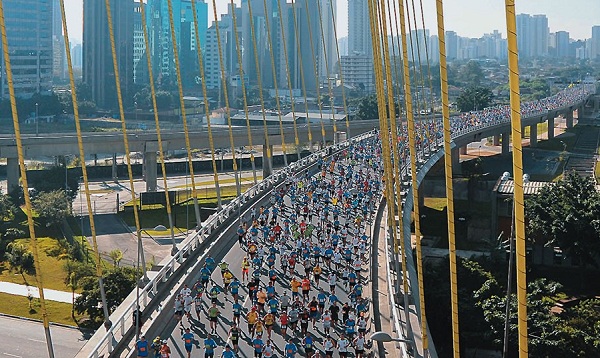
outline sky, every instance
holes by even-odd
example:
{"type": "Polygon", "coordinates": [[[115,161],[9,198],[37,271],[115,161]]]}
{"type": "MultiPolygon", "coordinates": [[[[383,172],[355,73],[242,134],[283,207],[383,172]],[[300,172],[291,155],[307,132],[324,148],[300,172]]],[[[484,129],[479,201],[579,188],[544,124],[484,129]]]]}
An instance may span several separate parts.
{"type": "MultiPolygon", "coordinates": [[[[576,0],[572,1],[558,0],[516,0],[516,13],[545,14],[548,18],[550,32],[562,30],[570,32],[570,37],[574,39],[586,39],[591,37],[591,26],[600,25],[600,0],[576,0]]],[[[479,37],[494,30],[499,30],[505,38],[506,30],[504,6],[504,0],[444,0],[445,24],[447,30],[452,30],[457,32],[459,36],[470,37],[479,37]]],[[[65,0],[65,4],[71,43],[80,43],[82,39],[82,6],[83,0],[65,0]]],[[[347,0],[337,0],[337,21],[338,33],[340,37],[347,36],[347,0]]],[[[423,0],[426,27],[430,29],[430,33],[435,34],[437,27],[435,13],[436,0],[423,0]]],[[[225,12],[230,0],[205,0],[209,5],[209,25],[214,20],[212,8],[213,2],[215,2],[219,13],[225,12]]],[[[417,16],[420,17],[419,6],[419,1],[413,0],[405,0],[410,2],[414,1],[417,8],[417,16]]],[[[234,0],[235,4],[240,4],[241,0],[234,0]]]]}

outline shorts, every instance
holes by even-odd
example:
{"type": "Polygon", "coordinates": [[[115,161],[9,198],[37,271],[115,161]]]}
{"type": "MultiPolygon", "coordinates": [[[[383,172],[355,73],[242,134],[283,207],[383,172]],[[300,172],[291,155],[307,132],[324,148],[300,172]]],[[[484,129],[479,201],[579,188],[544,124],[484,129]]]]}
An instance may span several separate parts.
{"type": "Polygon", "coordinates": [[[248,323],[248,331],[252,331],[254,328],[254,324],[248,323]]]}
{"type": "Polygon", "coordinates": [[[181,316],[183,315],[183,311],[179,310],[177,311],[175,311],[175,316],[181,316]]]}
{"type": "Polygon", "coordinates": [[[188,351],[188,353],[192,351],[193,345],[184,345],[184,347],[186,351],[187,353],[188,351]]]}
{"type": "Polygon", "coordinates": [[[309,317],[312,319],[316,319],[318,316],[318,311],[312,311],[309,313],[309,317]]]}
{"type": "Polygon", "coordinates": [[[364,353],[364,349],[355,349],[355,352],[358,356],[358,354],[362,354],[364,353]]]}
{"type": "Polygon", "coordinates": [[[332,357],[333,355],[333,351],[325,351],[325,355],[328,356],[332,357]]]}
{"type": "Polygon", "coordinates": [[[348,352],[339,352],[340,357],[346,357],[348,356],[348,352]]]}
{"type": "Polygon", "coordinates": [[[218,318],[216,317],[211,317],[208,319],[212,322],[217,322],[218,318]]]}
{"type": "Polygon", "coordinates": [[[309,295],[309,291],[311,290],[302,290],[302,294],[305,295],[309,295]]]}

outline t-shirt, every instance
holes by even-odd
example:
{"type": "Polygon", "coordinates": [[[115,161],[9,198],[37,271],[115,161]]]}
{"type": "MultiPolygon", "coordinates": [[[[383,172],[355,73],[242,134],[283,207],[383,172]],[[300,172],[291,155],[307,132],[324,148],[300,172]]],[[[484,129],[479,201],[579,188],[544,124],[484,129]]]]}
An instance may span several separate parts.
{"type": "Polygon", "coordinates": [[[289,343],[285,345],[285,351],[286,357],[291,358],[293,358],[297,352],[297,348],[295,344],[293,343],[289,343]]]}
{"type": "Polygon", "coordinates": [[[193,344],[194,337],[192,333],[191,332],[189,333],[184,333],[182,337],[184,341],[184,345],[187,347],[192,346],[193,344]]]}
{"type": "Polygon", "coordinates": [[[148,355],[148,350],[149,346],[148,341],[143,340],[139,340],[141,341],[136,342],[137,355],[140,357],[147,357],[148,355]]]}
{"type": "Polygon", "coordinates": [[[216,348],[216,342],[212,339],[205,339],[204,342],[205,353],[212,354],[210,353],[214,353],[214,348],[216,348]]]}

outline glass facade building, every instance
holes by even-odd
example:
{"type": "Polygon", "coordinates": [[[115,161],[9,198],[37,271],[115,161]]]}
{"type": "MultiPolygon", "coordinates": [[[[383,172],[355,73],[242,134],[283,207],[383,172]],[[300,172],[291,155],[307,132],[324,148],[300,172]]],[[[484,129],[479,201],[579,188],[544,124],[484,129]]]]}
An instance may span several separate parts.
{"type": "MultiPolygon", "coordinates": [[[[29,98],[36,93],[49,94],[52,87],[53,55],[52,28],[52,20],[53,12],[51,0],[4,0],[3,3],[11,65],[14,78],[15,96],[22,98],[29,98]]],[[[8,87],[5,74],[3,57],[0,66],[2,70],[1,91],[2,98],[8,98],[8,87]]]]}

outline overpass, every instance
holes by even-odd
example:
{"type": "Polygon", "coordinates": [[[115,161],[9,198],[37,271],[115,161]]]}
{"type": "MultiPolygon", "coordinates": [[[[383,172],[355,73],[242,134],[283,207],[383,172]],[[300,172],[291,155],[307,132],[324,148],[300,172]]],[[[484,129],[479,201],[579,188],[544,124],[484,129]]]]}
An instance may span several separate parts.
{"type": "MultiPolygon", "coordinates": [[[[150,331],[170,320],[170,313],[165,313],[162,308],[180,288],[187,277],[192,277],[199,270],[198,266],[206,255],[220,253],[233,245],[230,231],[240,213],[257,204],[263,203],[272,189],[283,183],[288,173],[311,169],[321,156],[344,150],[351,143],[373,136],[374,132],[368,132],[341,143],[336,143],[271,175],[229,203],[209,218],[198,232],[179,245],[179,252],[161,264],[159,271],[149,272],[145,286],[141,288],[138,296],[135,290],[111,315],[112,327],[107,331],[103,328],[99,329],[77,357],[129,356],[135,338],[131,318],[136,304],[135,297],[139,297],[141,309],[152,321],[146,329],[150,331]]],[[[556,96],[534,103],[525,103],[522,112],[523,127],[530,127],[531,145],[535,146],[537,142],[537,124],[547,121],[550,129],[554,127],[554,119],[560,115],[566,117],[567,127],[573,127],[573,111],[584,112],[586,104],[597,111],[600,106],[600,96],[592,96],[596,88],[583,87],[563,91],[561,96],[556,96]]],[[[509,151],[510,112],[498,107],[491,116],[487,110],[452,118],[453,161],[458,160],[459,151],[469,143],[489,136],[502,137],[503,154],[509,151]]],[[[404,242],[409,251],[406,257],[411,288],[417,286],[415,264],[413,260],[410,228],[413,203],[409,179],[409,161],[402,157],[401,174],[404,190],[396,195],[402,195],[403,208],[404,242]]],[[[418,151],[417,166],[417,181],[419,185],[430,169],[443,155],[441,134],[437,133],[430,141],[422,141],[418,151]]],[[[391,289],[400,290],[401,275],[396,265],[401,259],[389,251],[391,259],[387,264],[390,273],[391,289]]],[[[390,295],[391,307],[395,307],[393,313],[395,327],[400,327],[397,300],[403,294],[398,291],[390,295]]],[[[415,310],[419,311],[419,298],[414,296],[415,310]]],[[[352,122],[352,130],[358,132],[356,124],[361,122],[352,122]]],[[[419,295],[414,289],[410,295],[419,295]]],[[[376,126],[370,120],[368,126],[376,126]]]]}

